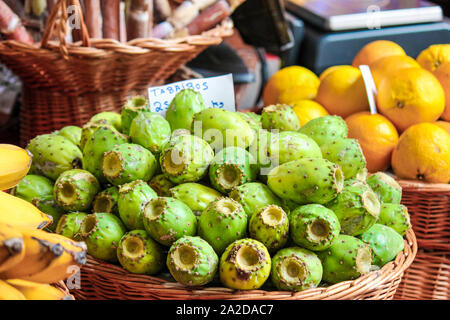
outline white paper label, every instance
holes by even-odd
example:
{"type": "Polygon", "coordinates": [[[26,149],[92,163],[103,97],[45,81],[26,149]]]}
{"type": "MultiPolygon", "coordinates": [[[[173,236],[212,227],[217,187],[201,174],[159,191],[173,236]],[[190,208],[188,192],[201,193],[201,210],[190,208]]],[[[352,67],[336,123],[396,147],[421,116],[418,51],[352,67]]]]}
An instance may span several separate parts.
{"type": "Polygon", "coordinates": [[[172,100],[178,92],[184,89],[192,89],[201,93],[207,107],[214,108],[219,108],[231,111],[236,111],[235,102],[235,98],[233,80],[232,74],[229,74],[221,76],[198,79],[186,80],[156,87],[150,87],[148,90],[149,102],[152,111],[165,115],[166,112],[172,100]]]}
{"type": "Polygon", "coordinates": [[[376,104],[376,100],[377,90],[371,71],[369,66],[365,65],[360,65],[359,67],[361,71],[365,86],[368,99],[370,108],[371,114],[375,114],[377,113],[376,104]]]}

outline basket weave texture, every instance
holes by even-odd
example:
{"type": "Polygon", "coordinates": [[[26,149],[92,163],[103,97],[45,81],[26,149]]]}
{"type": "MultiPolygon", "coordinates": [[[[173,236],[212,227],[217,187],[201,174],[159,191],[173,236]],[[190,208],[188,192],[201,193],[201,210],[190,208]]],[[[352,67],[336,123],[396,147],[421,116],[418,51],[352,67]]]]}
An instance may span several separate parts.
{"type": "Polygon", "coordinates": [[[138,93],[153,85],[160,84],[182,66],[210,46],[219,44],[223,37],[229,36],[234,32],[231,20],[226,20],[214,28],[200,35],[164,40],[152,38],[144,39],[137,39],[124,43],[109,39],[90,39],[81,12],[79,0],[59,0],[49,18],[42,40],[40,44],[31,45],[12,40],[0,41],[0,61],[20,77],[23,83],[23,99],[21,113],[21,144],[24,145],[36,135],[55,130],[67,125],[83,125],[95,114],[104,111],[119,111],[128,97],[138,93]],[[75,43],[66,43],[65,39],[68,16],[67,6],[74,6],[81,17],[81,27],[82,41],[75,43]],[[51,40],[54,33],[58,40],[51,40]]]}
{"type": "Polygon", "coordinates": [[[81,289],[71,291],[77,299],[124,299],[145,300],[149,299],[198,300],[257,300],[262,299],[285,300],[362,299],[379,300],[387,300],[392,299],[400,282],[404,272],[411,264],[417,252],[417,242],[414,234],[411,229],[406,236],[404,251],[398,254],[395,260],[385,265],[382,269],[372,272],[353,281],[346,281],[327,287],[320,287],[298,292],[253,290],[245,291],[238,291],[221,287],[206,287],[190,288],[166,279],[151,276],[131,274],[121,267],[89,257],[86,265],[81,268],[81,289]]]}

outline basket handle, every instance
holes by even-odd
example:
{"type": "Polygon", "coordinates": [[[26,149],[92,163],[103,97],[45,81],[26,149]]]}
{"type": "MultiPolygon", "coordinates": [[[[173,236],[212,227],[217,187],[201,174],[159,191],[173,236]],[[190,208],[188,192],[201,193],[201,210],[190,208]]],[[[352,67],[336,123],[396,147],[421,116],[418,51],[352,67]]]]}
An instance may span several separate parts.
{"type": "Polygon", "coordinates": [[[48,48],[49,44],[49,40],[53,33],[54,29],[57,29],[57,35],[60,43],[59,48],[62,55],[67,60],[69,56],[66,40],[67,28],[67,24],[69,17],[68,12],[69,6],[75,9],[75,14],[79,17],[82,39],[82,44],[85,48],[90,46],[89,33],[84,21],[81,5],[79,0],[58,0],[51,13],[48,20],[41,42],[41,48],[48,48]]]}

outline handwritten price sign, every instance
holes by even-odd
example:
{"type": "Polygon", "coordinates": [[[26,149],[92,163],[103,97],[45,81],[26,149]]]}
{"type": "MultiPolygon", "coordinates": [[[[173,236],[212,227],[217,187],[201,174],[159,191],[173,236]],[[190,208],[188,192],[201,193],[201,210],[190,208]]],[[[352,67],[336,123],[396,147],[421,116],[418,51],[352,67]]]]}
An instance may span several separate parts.
{"type": "Polygon", "coordinates": [[[207,78],[187,80],[156,87],[150,87],[148,90],[149,102],[152,111],[164,115],[169,107],[172,100],[178,92],[184,89],[191,89],[201,93],[207,107],[225,109],[231,111],[236,111],[235,102],[235,98],[233,80],[232,74],[226,74],[228,75],[207,78]]]}

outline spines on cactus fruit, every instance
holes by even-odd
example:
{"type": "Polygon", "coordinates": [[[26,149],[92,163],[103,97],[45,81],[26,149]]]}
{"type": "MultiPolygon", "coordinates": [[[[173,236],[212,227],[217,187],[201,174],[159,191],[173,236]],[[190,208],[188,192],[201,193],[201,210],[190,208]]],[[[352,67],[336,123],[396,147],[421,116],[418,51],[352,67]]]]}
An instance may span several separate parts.
{"type": "Polygon", "coordinates": [[[84,148],[86,144],[91,138],[93,133],[100,127],[104,127],[109,128],[113,131],[117,131],[114,127],[108,124],[100,123],[89,123],[89,122],[82,126],[82,128],[80,142],[79,146],[81,151],[84,151],[84,148]]]}
{"type": "Polygon", "coordinates": [[[82,240],[86,243],[89,254],[96,258],[112,262],[117,262],[117,250],[120,240],[127,230],[120,219],[115,215],[107,213],[94,213],[86,216],[83,220],[80,227],[80,233],[82,240]]]}
{"type": "Polygon", "coordinates": [[[128,271],[135,274],[145,274],[152,275],[156,274],[162,270],[164,266],[164,256],[162,247],[156,242],[143,230],[134,230],[126,233],[120,240],[117,250],[117,257],[120,264],[128,271]]]}
{"type": "Polygon", "coordinates": [[[227,147],[218,152],[211,163],[209,169],[210,182],[215,189],[225,194],[230,192],[233,188],[248,182],[256,180],[258,168],[257,169],[256,161],[250,153],[244,149],[235,147],[227,147]]]}
{"type": "Polygon", "coordinates": [[[393,229],[402,236],[404,236],[408,230],[412,228],[410,218],[407,207],[400,204],[396,204],[382,203],[381,206],[378,223],[391,227],[393,229]]]}
{"type": "Polygon", "coordinates": [[[46,228],[51,231],[55,231],[57,225],[60,219],[65,213],[64,209],[59,206],[56,201],[53,194],[48,195],[40,196],[33,198],[32,203],[37,208],[42,212],[46,214],[51,216],[53,220],[52,224],[46,228]]]}
{"type": "Polygon", "coordinates": [[[116,215],[119,215],[118,207],[119,187],[113,186],[98,193],[94,199],[92,206],[94,213],[112,213],[116,215]]]}
{"type": "Polygon", "coordinates": [[[235,188],[230,192],[229,197],[241,204],[249,218],[255,213],[258,212],[265,207],[269,205],[275,205],[283,207],[282,200],[271,191],[265,184],[258,182],[249,182],[241,185],[235,188]]]}
{"type": "Polygon", "coordinates": [[[144,229],[143,214],[145,204],[151,200],[157,198],[157,194],[148,184],[141,180],[138,180],[125,184],[119,187],[118,208],[120,218],[129,230],[144,229]]]}
{"type": "Polygon", "coordinates": [[[400,185],[399,185],[397,181],[387,174],[383,172],[378,172],[367,178],[367,183],[378,196],[381,202],[385,203],[400,204],[402,197],[402,189],[400,185]]]}
{"type": "Polygon", "coordinates": [[[84,211],[90,209],[93,199],[100,189],[99,183],[95,176],[86,170],[77,169],[74,169],[63,172],[56,181],[54,187],[54,195],[56,201],[60,207],[67,211],[84,211]]]}
{"type": "Polygon", "coordinates": [[[212,201],[198,219],[198,235],[210,244],[218,254],[223,253],[227,246],[234,241],[245,237],[247,228],[247,216],[241,205],[237,202],[229,198],[219,198],[219,199],[212,201]]]}
{"type": "Polygon", "coordinates": [[[204,240],[199,237],[185,236],[178,240],[171,246],[168,254],[166,263],[169,270],[174,279],[180,283],[189,286],[197,286],[204,285],[212,281],[216,272],[218,267],[219,259],[211,246],[204,240]]]}
{"type": "Polygon", "coordinates": [[[184,236],[195,236],[197,229],[197,219],[190,208],[181,201],[173,198],[165,197],[161,197],[150,200],[145,206],[143,212],[143,222],[145,230],[151,235],[154,240],[165,246],[169,246],[179,239],[184,236]]]}
{"type": "Polygon", "coordinates": [[[256,114],[252,112],[237,112],[238,115],[247,122],[251,129],[252,128],[256,132],[262,129],[261,116],[256,114]]]}
{"type": "Polygon", "coordinates": [[[366,160],[363,154],[361,147],[356,139],[350,139],[347,138],[343,139],[332,140],[327,142],[321,145],[322,154],[324,158],[334,163],[339,165],[343,171],[344,175],[346,179],[350,179],[355,178],[358,173],[366,167],[366,160]]]}
{"type": "Polygon", "coordinates": [[[106,112],[101,112],[93,116],[89,121],[89,123],[94,123],[107,124],[113,126],[116,130],[121,131],[122,131],[122,123],[121,114],[114,112],[108,111],[104,111],[106,112]]]}
{"type": "Polygon", "coordinates": [[[317,287],[322,279],[323,270],[321,262],[315,253],[303,248],[295,247],[290,247],[278,251],[272,259],[271,279],[273,284],[278,290],[293,291],[302,291],[308,289],[317,287]]]}
{"type": "Polygon", "coordinates": [[[169,197],[171,196],[170,189],[175,186],[164,174],[160,174],[155,176],[149,181],[149,183],[150,187],[156,192],[159,197],[169,197]]]}
{"type": "Polygon", "coordinates": [[[89,214],[81,212],[72,212],[66,214],[61,217],[56,227],[55,232],[73,240],[77,241],[81,241],[80,230],[83,219],[89,214]]]}
{"type": "Polygon", "coordinates": [[[171,127],[168,121],[164,117],[157,113],[151,112],[141,112],[133,119],[130,128],[129,134],[133,143],[138,144],[151,151],[152,153],[157,154],[161,152],[163,147],[169,140],[171,136],[171,127]]]}
{"type": "Polygon", "coordinates": [[[76,126],[66,126],[61,129],[60,129],[58,134],[66,138],[72,142],[76,146],[80,147],[81,138],[82,130],[80,127],[76,126]]]}
{"type": "Polygon", "coordinates": [[[162,171],[172,182],[177,184],[187,182],[195,182],[201,180],[207,172],[208,167],[214,156],[214,152],[207,142],[198,137],[190,135],[182,135],[173,138],[165,147],[160,156],[160,163],[162,171]]]}
{"type": "Polygon", "coordinates": [[[344,235],[339,235],[329,248],[323,251],[317,253],[322,263],[323,269],[323,280],[329,283],[334,284],[343,281],[350,280],[354,280],[359,277],[370,272],[372,261],[372,251],[370,247],[361,240],[352,236],[344,235]]]}
{"type": "Polygon", "coordinates": [[[38,175],[27,174],[11,191],[11,194],[24,200],[31,202],[35,198],[44,196],[53,195],[53,190],[54,182],[46,177],[38,175]]]}
{"type": "Polygon", "coordinates": [[[249,221],[249,233],[250,237],[259,241],[265,245],[269,252],[273,253],[284,247],[287,242],[289,234],[289,222],[287,214],[281,207],[274,205],[269,205],[252,215],[249,221]]]}
{"type": "Polygon", "coordinates": [[[128,100],[125,104],[121,111],[121,117],[122,133],[128,135],[129,135],[130,131],[131,124],[134,118],[141,112],[151,112],[149,104],[147,100],[144,96],[137,96],[128,100]]]}
{"type": "Polygon", "coordinates": [[[291,200],[299,204],[315,203],[324,204],[334,199],[342,191],[344,179],[343,173],[339,166],[325,159],[303,158],[303,159],[292,161],[281,165],[271,170],[268,176],[268,185],[271,190],[282,199],[291,200]]]}
{"type": "Polygon", "coordinates": [[[247,238],[238,240],[230,244],[220,258],[220,279],[223,285],[229,288],[241,290],[259,289],[266,281],[270,275],[271,267],[271,258],[269,253],[265,246],[260,242],[256,240],[247,238]]]}
{"type": "Polygon", "coordinates": [[[79,148],[69,140],[62,136],[54,134],[43,134],[32,139],[26,148],[33,154],[33,163],[39,172],[52,180],[56,180],[59,176],[59,175],[65,171],[81,167],[83,156],[79,148]]]}
{"type": "Polygon", "coordinates": [[[300,132],[312,138],[320,146],[331,140],[334,140],[343,138],[347,138],[348,134],[348,128],[346,123],[342,117],[335,115],[330,115],[328,116],[320,117],[312,120],[305,124],[299,131],[300,132]]]}
{"type": "Polygon", "coordinates": [[[263,128],[268,130],[291,131],[298,131],[300,128],[300,122],[297,115],[293,110],[291,106],[280,104],[276,105],[271,105],[264,108],[261,115],[261,122],[263,128]]]}
{"type": "Polygon", "coordinates": [[[325,205],[334,212],[338,218],[341,225],[341,233],[354,236],[362,234],[372,226],[377,221],[380,211],[380,203],[376,195],[366,183],[356,180],[348,180],[342,192],[332,201],[325,205]]]}
{"type": "Polygon", "coordinates": [[[205,210],[209,203],[223,196],[217,191],[211,188],[198,183],[185,183],[174,187],[170,189],[169,193],[171,197],[175,198],[184,202],[188,206],[189,206],[195,215],[198,216],[205,210]]]}
{"type": "Polygon", "coordinates": [[[319,251],[327,249],[329,247],[339,234],[341,229],[339,221],[333,211],[319,204],[310,204],[299,207],[291,212],[289,216],[291,240],[297,245],[313,251],[319,251]]]}
{"type": "Polygon", "coordinates": [[[177,93],[171,102],[170,106],[166,112],[166,118],[170,125],[172,130],[181,129],[186,129],[190,130],[192,125],[194,115],[199,112],[206,109],[206,106],[201,93],[191,89],[183,89],[177,93]]]}
{"type": "Polygon", "coordinates": [[[116,146],[109,151],[105,152],[103,157],[102,168],[103,174],[110,183],[117,186],[137,180],[149,181],[155,173],[157,168],[157,161],[153,154],[148,150],[141,146],[136,144],[125,143],[116,146]]]}

